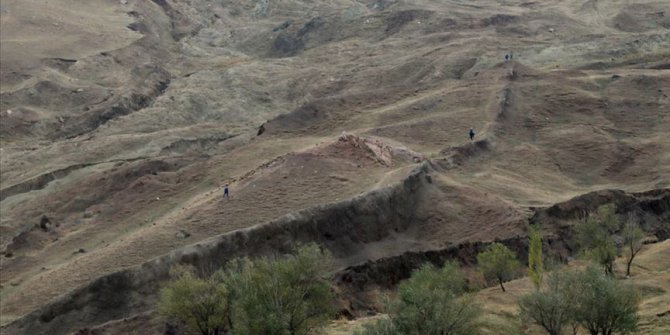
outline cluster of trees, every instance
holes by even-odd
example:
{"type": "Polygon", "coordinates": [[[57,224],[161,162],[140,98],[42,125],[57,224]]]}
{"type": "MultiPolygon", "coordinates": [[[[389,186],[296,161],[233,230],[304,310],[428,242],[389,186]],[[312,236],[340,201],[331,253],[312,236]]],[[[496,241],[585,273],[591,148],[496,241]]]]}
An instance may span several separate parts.
{"type": "Polygon", "coordinates": [[[636,291],[632,284],[627,284],[605,274],[593,267],[588,267],[583,270],[571,270],[554,272],[549,275],[546,286],[542,289],[521,297],[519,301],[520,314],[524,320],[528,320],[540,326],[550,335],[561,335],[569,328],[575,335],[580,327],[587,330],[590,335],[598,335],[623,334],[636,330],[638,320],[637,311],[639,299],[636,291]]]}
{"type": "Polygon", "coordinates": [[[335,296],[328,283],[323,278],[329,263],[330,256],[313,243],[300,248],[293,254],[281,258],[237,259],[230,262],[226,268],[218,271],[208,278],[198,278],[192,269],[181,267],[173,269],[173,279],[162,289],[158,310],[167,317],[182,324],[191,331],[204,335],[245,335],[256,334],[279,335],[305,335],[315,333],[330,321],[336,312],[335,296]]]}
{"type": "Polygon", "coordinates": [[[586,221],[575,228],[576,240],[584,255],[602,268],[603,272],[591,265],[582,270],[571,270],[557,271],[550,274],[546,283],[542,286],[542,272],[541,237],[537,227],[531,229],[529,236],[529,275],[537,290],[520,298],[519,305],[521,317],[538,325],[551,335],[563,335],[568,328],[573,335],[581,328],[587,330],[590,335],[625,334],[637,330],[639,296],[632,284],[619,281],[614,276],[614,262],[620,253],[624,253],[627,259],[626,276],[630,276],[633,259],[643,247],[644,232],[634,220],[620,221],[613,205],[606,205],[598,208],[596,213],[588,217],[586,221]]]}
{"type": "Polygon", "coordinates": [[[605,272],[609,275],[613,275],[614,271],[613,266],[617,256],[623,252],[627,259],[626,276],[630,276],[631,266],[634,258],[642,248],[644,233],[635,220],[630,219],[622,223],[617,216],[614,205],[605,205],[598,208],[597,212],[593,215],[589,216],[585,223],[581,224],[576,227],[576,239],[584,254],[603,267],[605,272]],[[617,235],[619,243],[614,239],[617,235]]]}
{"type": "MultiPolygon", "coordinates": [[[[230,262],[227,267],[208,278],[200,278],[187,268],[174,268],[174,278],[162,289],[159,310],[169,318],[177,320],[192,330],[204,335],[281,334],[300,335],[317,334],[336,312],[335,295],[324,278],[331,257],[313,243],[299,249],[293,254],[281,258],[239,259],[230,262]]],[[[576,227],[576,239],[585,254],[605,271],[590,266],[581,270],[562,270],[549,273],[545,282],[541,234],[538,226],[531,226],[529,233],[528,275],[535,287],[534,292],[520,297],[518,304],[522,320],[537,324],[550,335],[564,334],[569,330],[576,335],[578,329],[585,329],[590,335],[625,333],[636,330],[639,298],[634,287],[614,278],[613,263],[618,253],[624,249],[628,258],[626,274],[630,276],[630,268],[634,257],[640,251],[644,235],[638,226],[630,221],[623,223],[619,221],[612,206],[603,206],[583,224],[576,227]]],[[[441,269],[427,263],[414,272],[410,278],[400,283],[396,293],[385,302],[388,316],[364,327],[358,335],[443,335],[476,334],[481,326],[481,309],[473,300],[468,292],[465,277],[456,264],[447,262],[441,269]]],[[[518,275],[521,267],[515,253],[500,243],[492,243],[488,248],[477,255],[478,268],[489,282],[494,282],[505,292],[504,283],[518,275]]]]}
{"type": "Polygon", "coordinates": [[[474,334],[479,327],[478,319],[482,311],[466,293],[466,283],[462,274],[458,267],[452,263],[448,263],[439,270],[431,265],[425,265],[413,273],[411,278],[399,284],[397,296],[387,303],[388,319],[383,319],[367,326],[358,335],[396,335],[411,334],[434,335],[463,335],[474,334]]]}
{"type": "MultiPolygon", "coordinates": [[[[562,270],[551,272],[545,283],[541,232],[537,225],[530,226],[529,234],[528,275],[535,287],[535,291],[520,298],[518,304],[522,321],[536,323],[550,335],[562,335],[568,330],[574,335],[582,328],[592,335],[626,334],[637,329],[639,296],[632,284],[619,281],[614,276],[614,261],[619,253],[625,251],[627,258],[626,276],[630,276],[630,269],[634,258],[641,249],[644,233],[634,221],[620,222],[612,205],[599,207],[597,212],[576,228],[576,239],[585,255],[603,268],[603,272],[592,266],[579,270],[562,270]]],[[[387,313],[389,317],[366,326],[360,335],[406,335],[410,334],[443,335],[474,334],[479,330],[481,310],[466,293],[462,274],[454,264],[450,263],[441,269],[426,265],[414,273],[411,278],[399,285],[397,296],[388,303],[387,313]]],[[[486,250],[477,255],[478,268],[487,280],[496,283],[505,292],[504,283],[517,275],[520,266],[515,253],[500,243],[492,243],[486,250]]]]}

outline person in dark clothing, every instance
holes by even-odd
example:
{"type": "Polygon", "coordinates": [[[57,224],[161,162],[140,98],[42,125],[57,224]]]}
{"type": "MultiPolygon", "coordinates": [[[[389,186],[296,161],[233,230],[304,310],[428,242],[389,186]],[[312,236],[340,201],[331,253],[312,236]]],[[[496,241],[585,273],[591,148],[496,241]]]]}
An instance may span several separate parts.
{"type": "Polygon", "coordinates": [[[229,197],[229,191],[228,184],[225,184],[224,188],[224,192],[223,196],[228,199],[229,197]]]}
{"type": "Polygon", "coordinates": [[[475,135],[475,133],[473,129],[474,128],[470,128],[469,130],[469,134],[470,140],[474,140],[473,139],[475,135]]]}
{"type": "Polygon", "coordinates": [[[510,59],[510,55],[509,54],[505,54],[505,61],[508,61],[510,59]]]}

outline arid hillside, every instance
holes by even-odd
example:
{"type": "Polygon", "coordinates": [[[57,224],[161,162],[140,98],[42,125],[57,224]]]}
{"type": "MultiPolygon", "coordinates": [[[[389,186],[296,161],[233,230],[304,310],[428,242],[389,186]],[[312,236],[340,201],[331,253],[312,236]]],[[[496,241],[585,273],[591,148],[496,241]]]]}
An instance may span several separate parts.
{"type": "Polygon", "coordinates": [[[600,204],[616,203],[619,214],[636,216],[649,235],[665,241],[670,235],[670,12],[667,0],[469,1],[447,0],[0,0],[0,320],[5,334],[69,334],[85,328],[99,333],[160,332],[165,325],[152,314],[157,291],[172,264],[187,263],[211,270],[236,256],[282,253],[295,243],[316,241],[335,255],[333,278],[347,315],[360,316],[376,308],[371,293],[394,285],[423,261],[457,259],[467,266],[484,244],[499,239],[525,256],[528,222],[541,222],[551,255],[564,261],[574,252],[567,230],[600,204]],[[230,198],[222,198],[225,184],[230,185],[230,198]],[[470,127],[477,133],[472,141],[467,137],[470,127]]]}

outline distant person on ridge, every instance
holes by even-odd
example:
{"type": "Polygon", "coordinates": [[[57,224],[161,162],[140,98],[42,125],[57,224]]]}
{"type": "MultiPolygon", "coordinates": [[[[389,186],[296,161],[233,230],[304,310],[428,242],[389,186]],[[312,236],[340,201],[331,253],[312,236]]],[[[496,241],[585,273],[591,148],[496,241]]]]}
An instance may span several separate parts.
{"type": "Polygon", "coordinates": [[[471,141],[472,141],[475,135],[475,133],[472,127],[471,129],[470,127],[469,132],[469,136],[471,141]]]}
{"type": "Polygon", "coordinates": [[[223,196],[227,199],[229,198],[229,191],[228,184],[225,184],[224,188],[224,192],[223,196]]]}

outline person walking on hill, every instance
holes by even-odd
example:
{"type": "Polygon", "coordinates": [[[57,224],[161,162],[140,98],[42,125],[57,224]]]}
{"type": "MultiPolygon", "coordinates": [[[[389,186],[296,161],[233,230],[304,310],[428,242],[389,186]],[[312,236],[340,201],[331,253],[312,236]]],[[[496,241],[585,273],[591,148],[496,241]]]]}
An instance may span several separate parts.
{"type": "Polygon", "coordinates": [[[475,133],[472,127],[471,129],[470,127],[469,132],[469,137],[471,141],[472,141],[475,135],[475,133]]]}
{"type": "Polygon", "coordinates": [[[229,198],[229,189],[228,184],[225,184],[224,188],[224,192],[223,196],[227,199],[229,198]]]}

